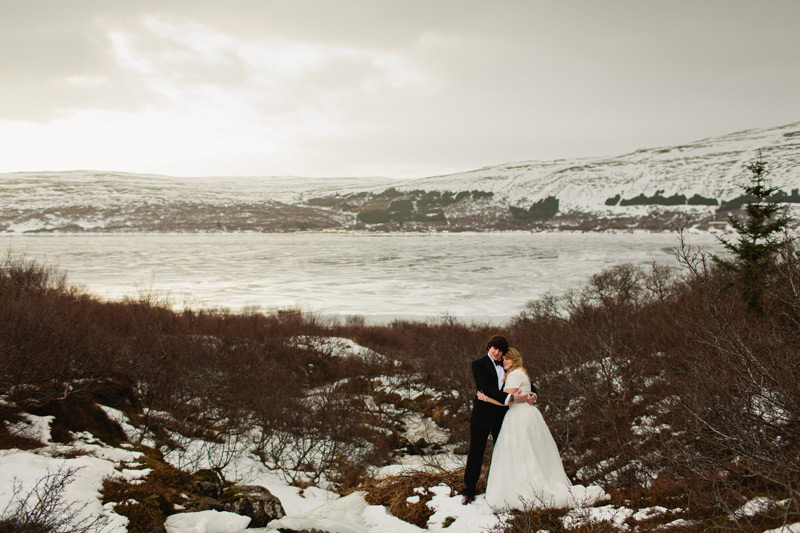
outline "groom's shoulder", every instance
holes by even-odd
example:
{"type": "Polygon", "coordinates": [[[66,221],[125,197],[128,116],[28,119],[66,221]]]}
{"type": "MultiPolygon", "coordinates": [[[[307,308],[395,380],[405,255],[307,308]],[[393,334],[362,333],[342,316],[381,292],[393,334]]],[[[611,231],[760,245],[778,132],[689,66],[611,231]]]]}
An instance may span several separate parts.
{"type": "Polygon", "coordinates": [[[486,355],[482,355],[473,361],[472,364],[473,366],[482,364],[483,363],[485,358],[486,358],[486,355]]]}

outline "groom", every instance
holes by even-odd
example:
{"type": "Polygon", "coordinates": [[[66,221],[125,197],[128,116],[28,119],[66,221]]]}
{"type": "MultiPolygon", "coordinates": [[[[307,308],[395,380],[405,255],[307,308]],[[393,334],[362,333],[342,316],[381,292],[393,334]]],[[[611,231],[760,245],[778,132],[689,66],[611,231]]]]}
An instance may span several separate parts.
{"type": "MultiPolygon", "coordinates": [[[[475,500],[477,482],[480,476],[481,468],[490,432],[495,443],[496,443],[506,411],[509,408],[478,400],[476,395],[473,401],[473,407],[470,423],[470,441],[464,478],[465,487],[463,493],[462,504],[466,505],[475,500]]],[[[505,373],[503,366],[503,357],[510,347],[507,339],[501,335],[494,335],[486,343],[487,354],[472,363],[472,373],[477,389],[502,404],[529,400],[525,395],[512,395],[502,392],[505,373]]]]}

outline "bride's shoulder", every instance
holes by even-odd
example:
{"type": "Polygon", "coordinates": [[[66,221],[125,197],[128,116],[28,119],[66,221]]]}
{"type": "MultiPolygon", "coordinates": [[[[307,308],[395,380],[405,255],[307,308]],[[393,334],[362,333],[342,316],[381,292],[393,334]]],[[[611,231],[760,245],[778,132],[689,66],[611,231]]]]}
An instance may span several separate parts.
{"type": "Polygon", "coordinates": [[[507,379],[510,378],[513,380],[516,380],[522,383],[530,380],[529,379],[528,374],[522,368],[518,368],[511,371],[508,375],[507,379]]]}

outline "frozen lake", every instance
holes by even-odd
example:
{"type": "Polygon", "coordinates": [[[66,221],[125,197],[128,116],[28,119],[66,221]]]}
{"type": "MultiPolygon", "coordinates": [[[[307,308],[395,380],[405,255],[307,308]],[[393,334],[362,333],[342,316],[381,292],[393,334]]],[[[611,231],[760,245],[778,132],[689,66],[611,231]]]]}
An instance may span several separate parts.
{"type": "MultiPolygon", "coordinates": [[[[460,320],[499,324],[516,315],[526,303],[550,291],[561,292],[582,286],[591,275],[616,264],[649,265],[652,261],[678,267],[672,251],[679,244],[675,233],[513,233],[403,234],[318,234],[196,233],[72,234],[0,235],[0,244],[7,250],[65,271],[69,281],[106,300],[149,293],[165,297],[177,308],[227,308],[237,312],[249,306],[267,310],[290,308],[337,316],[361,315],[370,323],[387,322],[397,318],[422,320],[447,314],[460,320]]],[[[714,235],[689,234],[686,241],[719,253],[721,249],[714,235]]]]}

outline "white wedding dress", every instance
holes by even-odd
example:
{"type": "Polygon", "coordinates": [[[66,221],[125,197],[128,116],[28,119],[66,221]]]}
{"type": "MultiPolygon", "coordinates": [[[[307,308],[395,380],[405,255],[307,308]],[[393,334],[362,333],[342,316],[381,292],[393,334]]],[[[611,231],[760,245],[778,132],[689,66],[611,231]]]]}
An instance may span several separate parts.
{"type": "MultiPolygon", "coordinates": [[[[509,407],[493,452],[487,483],[486,500],[492,507],[520,509],[531,508],[565,508],[590,506],[602,499],[609,498],[599,486],[572,485],[564,470],[556,444],[538,408],[526,403],[515,403],[509,407]]],[[[530,380],[522,369],[514,369],[506,378],[504,389],[518,388],[521,393],[531,392],[530,380]]]]}

